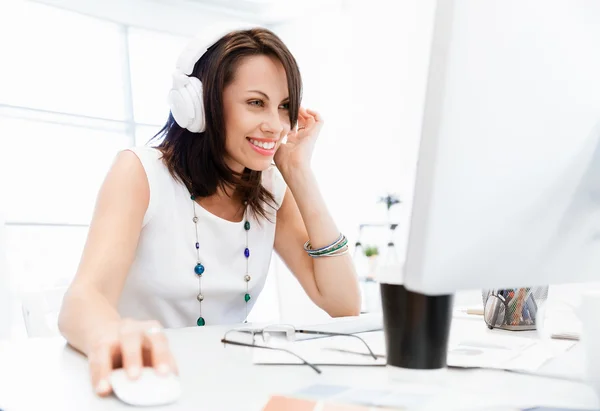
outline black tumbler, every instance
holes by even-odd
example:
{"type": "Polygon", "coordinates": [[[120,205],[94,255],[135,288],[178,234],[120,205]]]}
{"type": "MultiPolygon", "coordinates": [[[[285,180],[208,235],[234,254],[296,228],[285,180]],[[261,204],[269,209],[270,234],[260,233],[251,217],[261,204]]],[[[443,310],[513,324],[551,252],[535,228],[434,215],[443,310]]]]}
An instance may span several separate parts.
{"type": "Polygon", "coordinates": [[[446,367],[449,334],[452,319],[453,295],[429,296],[410,291],[401,285],[380,283],[383,319],[388,365],[407,369],[432,370],[446,367]]]}

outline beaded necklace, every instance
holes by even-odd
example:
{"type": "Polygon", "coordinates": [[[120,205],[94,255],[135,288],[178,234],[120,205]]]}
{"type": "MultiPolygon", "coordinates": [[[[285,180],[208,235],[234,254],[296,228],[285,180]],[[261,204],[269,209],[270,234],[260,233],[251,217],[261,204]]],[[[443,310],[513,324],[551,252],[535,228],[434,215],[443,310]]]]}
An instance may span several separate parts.
{"type": "MultiPolygon", "coordinates": [[[[197,258],[194,270],[199,282],[199,289],[197,297],[199,304],[199,316],[197,320],[197,326],[203,326],[207,323],[202,315],[202,303],[204,299],[202,292],[202,278],[205,271],[205,267],[202,263],[200,257],[200,247],[198,229],[197,204],[195,200],[196,196],[191,194],[191,198],[193,206],[193,220],[195,227],[196,241],[195,246],[197,258]]],[[[249,283],[251,279],[248,271],[250,252],[248,245],[248,236],[250,228],[250,223],[247,217],[247,202],[244,202],[245,206],[244,217],[245,245],[244,254],[246,265],[245,274],[243,278],[246,286],[246,291],[244,295],[245,307],[245,317],[244,322],[246,322],[248,315],[248,302],[250,301],[251,297],[249,293],[249,283]]]]}

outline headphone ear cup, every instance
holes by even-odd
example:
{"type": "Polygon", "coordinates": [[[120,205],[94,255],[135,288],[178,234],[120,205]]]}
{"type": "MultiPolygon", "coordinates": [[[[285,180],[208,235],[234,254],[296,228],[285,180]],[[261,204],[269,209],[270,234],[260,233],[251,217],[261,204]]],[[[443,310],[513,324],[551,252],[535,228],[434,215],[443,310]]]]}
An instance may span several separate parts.
{"type": "Polygon", "coordinates": [[[168,100],[172,115],[177,123],[183,128],[187,128],[193,121],[195,112],[194,103],[187,89],[189,82],[187,76],[181,74],[177,79],[176,83],[170,91],[168,96],[168,100]]]}
{"type": "Polygon", "coordinates": [[[196,77],[189,77],[189,82],[186,88],[193,105],[193,117],[191,123],[187,126],[188,130],[198,133],[205,131],[205,115],[203,95],[203,87],[201,81],[196,77]]]}

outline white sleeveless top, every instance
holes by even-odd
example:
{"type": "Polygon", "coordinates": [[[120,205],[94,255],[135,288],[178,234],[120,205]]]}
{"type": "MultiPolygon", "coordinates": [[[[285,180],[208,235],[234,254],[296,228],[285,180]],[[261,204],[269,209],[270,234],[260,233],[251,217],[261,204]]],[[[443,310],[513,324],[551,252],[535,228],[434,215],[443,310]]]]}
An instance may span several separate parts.
{"type": "MultiPolygon", "coordinates": [[[[129,149],[139,157],[147,176],[150,190],[149,204],[143,220],[143,225],[134,261],[128,274],[118,307],[121,316],[142,320],[157,320],[166,328],[195,326],[200,313],[199,292],[199,279],[194,270],[197,263],[196,232],[194,221],[194,204],[185,185],[172,177],[162,160],[160,151],[152,147],[137,147],[129,149]]],[[[244,278],[246,274],[246,258],[244,254],[246,243],[245,219],[239,222],[232,222],[219,218],[196,203],[196,214],[198,218],[198,236],[200,260],[205,268],[201,281],[203,299],[202,306],[202,315],[207,325],[240,323],[245,320],[264,286],[272,255],[275,231],[275,212],[270,216],[271,222],[262,218],[259,222],[249,214],[248,247],[250,251],[248,262],[248,272],[251,278],[247,288],[251,298],[246,307],[245,297],[247,286],[244,278]]],[[[263,186],[272,193],[278,205],[282,202],[286,189],[285,181],[274,165],[262,173],[263,186]]]]}

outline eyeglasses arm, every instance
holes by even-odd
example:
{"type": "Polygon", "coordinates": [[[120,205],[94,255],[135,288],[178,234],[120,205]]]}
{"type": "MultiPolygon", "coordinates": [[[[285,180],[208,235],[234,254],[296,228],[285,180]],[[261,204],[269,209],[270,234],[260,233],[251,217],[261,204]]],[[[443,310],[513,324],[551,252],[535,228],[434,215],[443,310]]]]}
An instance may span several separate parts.
{"type": "Polygon", "coordinates": [[[377,357],[365,340],[359,336],[354,334],[346,333],[326,332],[322,331],[318,331],[299,329],[301,330],[296,330],[296,332],[304,334],[318,335],[335,336],[353,337],[358,339],[364,344],[368,351],[370,355],[373,359],[377,360],[377,357]]]}
{"type": "Polygon", "coordinates": [[[321,375],[322,371],[314,365],[307,361],[303,358],[297,354],[292,351],[279,347],[272,347],[260,345],[244,343],[230,340],[224,338],[220,341],[225,344],[255,348],[259,348],[286,352],[293,356],[297,358],[305,364],[312,368],[315,371],[321,375]]]}

